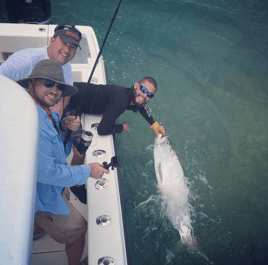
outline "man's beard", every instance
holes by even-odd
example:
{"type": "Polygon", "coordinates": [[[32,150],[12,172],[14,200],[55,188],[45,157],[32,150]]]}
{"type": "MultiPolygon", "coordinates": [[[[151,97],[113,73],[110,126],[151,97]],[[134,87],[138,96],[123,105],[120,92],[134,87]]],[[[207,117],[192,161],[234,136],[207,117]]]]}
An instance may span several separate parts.
{"type": "Polygon", "coordinates": [[[135,106],[139,108],[140,107],[144,105],[145,104],[141,104],[137,103],[136,98],[138,97],[134,94],[136,93],[133,93],[131,101],[135,106]]]}
{"type": "Polygon", "coordinates": [[[47,108],[49,108],[53,107],[59,102],[60,98],[58,98],[52,106],[47,105],[45,102],[39,99],[38,98],[38,102],[42,105],[47,108]]]}

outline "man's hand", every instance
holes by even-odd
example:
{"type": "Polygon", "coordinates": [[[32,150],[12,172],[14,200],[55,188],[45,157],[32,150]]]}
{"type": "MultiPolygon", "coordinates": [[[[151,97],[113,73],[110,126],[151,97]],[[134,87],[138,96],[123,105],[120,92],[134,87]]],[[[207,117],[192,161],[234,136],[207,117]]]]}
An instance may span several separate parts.
{"type": "Polygon", "coordinates": [[[124,122],[122,123],[123,127],[123,132],[129,132],[130,131],[130,127],[128,123],[124,122]]]}
{"type": "Polygon", "coordinates": [[[61,123],[62,128],[65,132],[68,129],[74,132],[79,129],[80,123],[80,119],[77,115],[77,117],[73,116],[68,116],[64,118],[61,123]]]}
{"type": "Polygon", "coordinates": [[[102,177],[104,173],[107,174],[109,173],[109,170],[104,168],[103,165],[102,165],[98,163],[91,163],[89,164],[91,169],[90,176],[92,178],[98,179],[102,177]]]}
{"type": "Polygon", "coordinates": [[[149,127],[154,130],[156,136],[158,136],[159,132],[163,137],[166,133],[164,127],[159,125],[156,121],[155,123],[154,123],[149,127]]]}
{"type": "Polygon", "coordinates": [[[52,107],[50,109],[55,111],[56,112],[62,117],[63,113],[63,109],[67,106],[69,102],[71,97],[70,96],[64,97],[64,101],[62,96],[57,103],[58,104],[56,104],[52,107]],[[63,105],[64,102],[64,107],[63,105]]]}

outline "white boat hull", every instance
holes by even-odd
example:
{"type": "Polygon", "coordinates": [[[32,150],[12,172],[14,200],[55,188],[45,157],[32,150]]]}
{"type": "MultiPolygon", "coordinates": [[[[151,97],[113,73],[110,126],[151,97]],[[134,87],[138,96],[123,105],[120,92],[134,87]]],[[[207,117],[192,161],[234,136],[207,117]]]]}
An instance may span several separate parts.
{"type": "Polygon", "coordinates": [[[17,265],[18,264],[27,264],[30,256],[32,237],[34,208],[36,184],[36,165],[38,154],[39,128],[39,120],[36,106],[29,94],[16,83],[0,74],[0,122],[1,126],[0,137],[0,176],[1,180],[0,191],[0,210],[1,214],[0,243],[0,250],[1,264],[17,265]]]}

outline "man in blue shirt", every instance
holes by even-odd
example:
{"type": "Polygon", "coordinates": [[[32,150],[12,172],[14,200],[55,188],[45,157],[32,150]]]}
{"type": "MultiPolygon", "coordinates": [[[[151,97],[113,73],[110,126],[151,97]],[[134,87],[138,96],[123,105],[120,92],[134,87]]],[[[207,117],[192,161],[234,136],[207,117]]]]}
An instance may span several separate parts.
{"type": "MultiPolygon", "coordinates": [[[[67,190],[65,187],[84,184],[89,177],[100,179],[104,173],[108,174],[109,170],[103,168],[102,164],[96,163],[92,163],[88,165],[81,165],[75,166],[67,165],[66,158],[69,154],[71,143],[69,144],[69,148],[64,149],[63,138],[58,127],[60,120],[59,114],[49,109],[54,106],[61,97],[70,96],[77,92],[77,88],[64,82],[63,69],[58,62],[50,60],[43,60],[37,63],[29,77],[16,81],[22,86],[30,89],[29,93],[35,102],[39,113],[40,127],[39,153],[37,183],[35,210],[35,221],[56,241],[66,245],[66,252],[69,264],[79,264],[83,252],[85,241],[85,235],[87,228],[87,222],[83,217],[68,200],[67,190]]],[[[75,130],[80,124],[75,117],[70,117],[67,125],[69,129],[75,130]]]]}

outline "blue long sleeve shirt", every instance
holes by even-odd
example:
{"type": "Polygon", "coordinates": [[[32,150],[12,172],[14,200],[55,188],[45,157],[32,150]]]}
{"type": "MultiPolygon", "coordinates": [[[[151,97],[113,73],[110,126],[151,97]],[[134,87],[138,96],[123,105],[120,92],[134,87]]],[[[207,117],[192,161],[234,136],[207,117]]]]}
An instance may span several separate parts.
{"type": "MultiPolygon", "coordinates": [[[[69,166],[66,162],[66,157],[70,154],[71,148],[71,142],[68,143],[67,152],[64,150],[63,137],[57,132],[52,123],[47,117],[47,112],[37,105],[38,111],[39,112],[40,126],[39,154],[38,165],[37,184],[36,197],[35,212],[40,211],[46,211],[55,214],[60,214],[65,215],[69,214],[69,210],[62,196],[62,191],[64,187],[84,184],[87,180],[90,174],[90,165],[69,166]]],[[[58,125],[60,121],[60,117],[56,112],[52,112],[52,116],[58,125]]]]}

